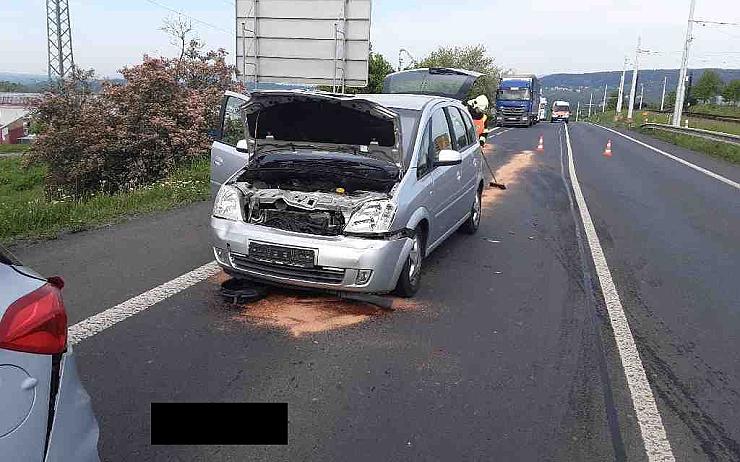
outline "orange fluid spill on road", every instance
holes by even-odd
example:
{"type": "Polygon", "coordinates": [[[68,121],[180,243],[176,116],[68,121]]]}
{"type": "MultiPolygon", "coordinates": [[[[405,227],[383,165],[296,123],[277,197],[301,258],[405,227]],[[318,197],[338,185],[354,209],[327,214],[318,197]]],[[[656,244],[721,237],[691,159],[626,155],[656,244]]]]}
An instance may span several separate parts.
{"type": "MultiPolygon", "coordinates": [[[[232,319],[264,327],[282,329],[297,337],[305,334],[323,332],[353,326],[368,320],[374,316],[380,316],[387,313],[371,304],[340,299],[335,296],[317,293],[301,292],[275,288],[270,288],[268,294],[265,298],[253,303],[234,305],[240,310],[232,319]]],[[[412,299],[390,297],[393,303],[393,309],[399,311],[411,311],[419,309],[422,304],[412,299]]],[[[219,284],[230,278],[223,271],[208,279],[212,284],[219,284]]]]}
{"type": "Polygon", "coordinates": [[[355,325],[367,320],[372,316],[381,314],[380,310],[370,305],[342,300],[331,296],[307,294],[297,294],[285,292],[276,292],[269,295],[264,299],[248,305],[242,305],[242,309],[236,318],[262,326],[284,329],[297,337],[307,333],[316,333],[355,325]]]}
{"type": "MultiPolygon", "coordinates": [[[[509,189],[517,184],[520,178],[522,172],[533,164],[533,151],[526,150],[514,155],[509,162],[499,168],[495,173],[496,179],[500,182],[505,184],[509,189]]],[[[482,196],[482,207],[487,208],[492,207],[502,196],[506,194],[506,191],[495,188],[486,187],[482,196]]]]}

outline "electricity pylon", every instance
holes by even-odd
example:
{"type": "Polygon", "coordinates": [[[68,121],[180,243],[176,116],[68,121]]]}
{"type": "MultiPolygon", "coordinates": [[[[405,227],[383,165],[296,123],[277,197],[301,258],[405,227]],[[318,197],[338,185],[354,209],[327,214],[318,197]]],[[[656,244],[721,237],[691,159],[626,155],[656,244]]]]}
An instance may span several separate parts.
{"type": "Polygon", "coordinates": [[[61,79],[65,77],[72,69],[74,65],[72,46],[71,27],[69,12],[68,0],[46,0],[47,15],[48,55],[48,75],[50,80],[61,79]]]}

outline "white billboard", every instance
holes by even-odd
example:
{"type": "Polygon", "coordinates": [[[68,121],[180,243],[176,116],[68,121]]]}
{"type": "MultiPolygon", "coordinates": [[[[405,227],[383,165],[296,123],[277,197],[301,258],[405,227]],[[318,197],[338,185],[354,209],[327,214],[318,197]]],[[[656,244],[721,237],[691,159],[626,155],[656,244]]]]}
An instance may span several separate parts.
{"type": "Polygon", "coordinates": [[[363,87],[367,85],[370,35],[371,0],[236,0],[236,65],[241,78],[247,81],[262,82],[307,84],[363,87]]]}

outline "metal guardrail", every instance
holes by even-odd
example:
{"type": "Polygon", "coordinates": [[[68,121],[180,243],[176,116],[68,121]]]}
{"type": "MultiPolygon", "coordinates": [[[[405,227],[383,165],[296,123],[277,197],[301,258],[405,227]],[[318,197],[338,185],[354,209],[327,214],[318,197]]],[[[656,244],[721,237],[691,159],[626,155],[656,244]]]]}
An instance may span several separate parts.
{"type": "MultiPolygon", "coordinates": [[[[694,112],[684,111],[682,116],[688,117],[701,118],[705,119],[722,121],[740,123],[740,117],[699,112],[694,112]]],[[[674,112],[671,110],[651,110],[651,112],[661,113],[666,114],[671,114],[674,112]]]]}
{"type": "Polygon", "coordinates": [[[639,126],[642,128],[657,129],[682,134],[700,137],[705,139],[724,142],[740,146],[740,135],[731,134],[701,129],[685,127],[677,127],[665,124],[649,123],[645,123],[639,126]]]}

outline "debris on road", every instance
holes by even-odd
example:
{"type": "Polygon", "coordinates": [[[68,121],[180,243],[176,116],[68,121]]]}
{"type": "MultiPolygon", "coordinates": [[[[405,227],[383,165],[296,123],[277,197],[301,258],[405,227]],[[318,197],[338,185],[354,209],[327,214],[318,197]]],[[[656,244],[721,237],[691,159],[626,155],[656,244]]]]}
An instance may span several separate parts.
{"type": "Polygon", "coordinates": [[[502,241],[489,238],[484,237],[483,240],[492,243],[499,243],[502,241]]]}
{"type": "Polygon", "coordinates": [[[264,298],[267,294],[267,287],[244,279],[232,278],[221,283],[221,295],[229,302],[233,304],[239,304],[252,303],[264,298]]]}

